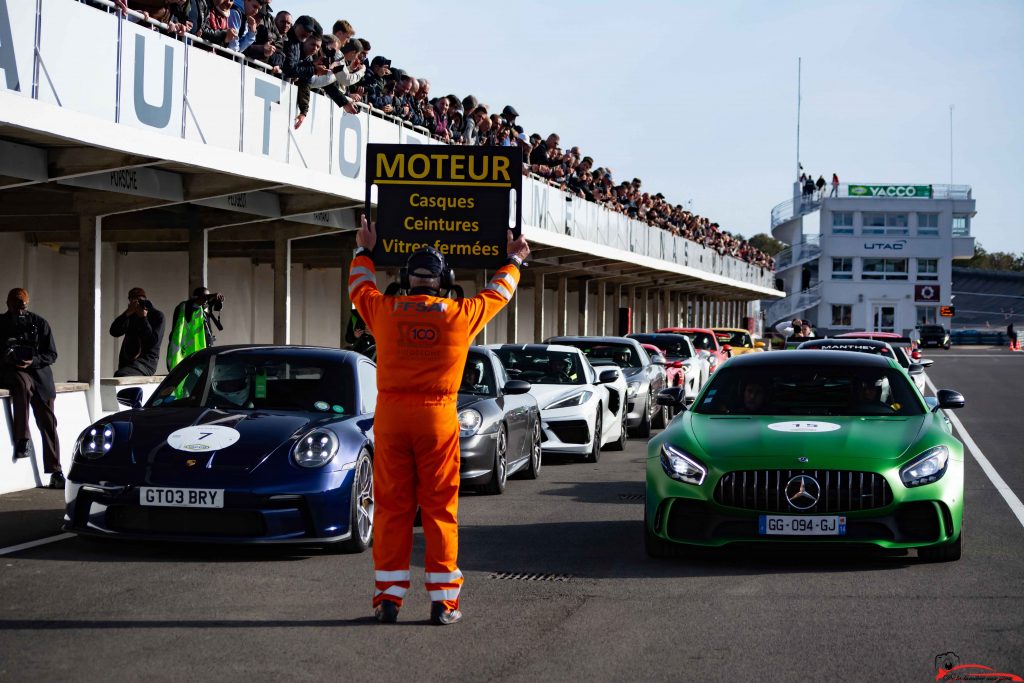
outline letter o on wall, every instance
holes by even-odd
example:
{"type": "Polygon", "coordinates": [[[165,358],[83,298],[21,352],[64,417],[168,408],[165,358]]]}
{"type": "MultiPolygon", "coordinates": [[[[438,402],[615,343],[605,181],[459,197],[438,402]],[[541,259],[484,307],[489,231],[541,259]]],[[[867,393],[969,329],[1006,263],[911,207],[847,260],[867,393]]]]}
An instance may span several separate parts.
{"type": "Polygon", "coordinates": [[[341,114],[338,135],[338,170],[344,176],[351,178],[357,178],[362,164],[363,146],[363,134],[361,117],[357,115],[341,114]],[[351,148],[356,152],[354,160],[346,160],[345,150],[349,148],[346,144],[346,132],[352,130],[355,137],[351,148]]]}

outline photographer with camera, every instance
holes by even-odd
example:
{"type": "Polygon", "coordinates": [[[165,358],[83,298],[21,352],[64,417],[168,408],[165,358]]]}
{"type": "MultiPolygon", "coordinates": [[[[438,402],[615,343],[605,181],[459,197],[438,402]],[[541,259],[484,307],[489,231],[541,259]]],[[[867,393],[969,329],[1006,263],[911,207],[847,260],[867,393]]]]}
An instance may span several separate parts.
{"type": "Polygon", "coordinates": [[[7,312],[0,315],[0,341],[4,342],[3,357],[0,361],[0,387],[10,390],[13,407],[13,427],[15,443],[14,458],[25,458],[30,456],[30,444],[28,416],[30,406],[43,440],[43,456],[44,472],[51,474],[48,488],[64,488],[65,481],[60,461],[56,419],[54,409],[56,390],[50,366],[57,360],[57,353],[51,328],[44,318],[28,311],[29,296],[26,290],[16,287],[10,291],[7,298],[7,312]]]}
{"type": "Polygon", "coordinates": [[[110,327],[110,334],[114,337],[124,337],[119,354],[118,367],[114,377],[139,376],[151,376],[155,374],[158,364],[165,321],[163,313],[155,309],[147,297],[143,287],[134,287],[128,293],[129,304],[126,310],[114,320],[110,327]]]}
{"type": "Polygon", "coordinates": [[[223,309],[224,295],[220,293],[211,293],[206,287],[198,287],[193,291],[191,299],[181,302],[174,310],[167,354],[167,369],[171,370],[186,357],[198,351],[213,345],[216,339],[211,326],[215,326],[219,332],[223,330],[218,313],[223,309]]]}

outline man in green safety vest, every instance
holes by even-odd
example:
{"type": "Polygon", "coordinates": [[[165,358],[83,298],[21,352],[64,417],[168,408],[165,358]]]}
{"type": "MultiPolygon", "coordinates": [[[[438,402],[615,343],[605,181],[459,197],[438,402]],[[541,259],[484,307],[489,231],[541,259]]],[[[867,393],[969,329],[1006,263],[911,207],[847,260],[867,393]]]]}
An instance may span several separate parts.
{"type": "Polygon", "coordinates": [[[174,310],[167,354],[167,370],[171,370],[186,357],[213,344],[215,340],[211,324],[216,325],[218,331],[223,330],[219,315],[214,315],[223,309],[224,294],[212,293],[204,286],[194,289],[191,299],[181,302],[174,310]]]}

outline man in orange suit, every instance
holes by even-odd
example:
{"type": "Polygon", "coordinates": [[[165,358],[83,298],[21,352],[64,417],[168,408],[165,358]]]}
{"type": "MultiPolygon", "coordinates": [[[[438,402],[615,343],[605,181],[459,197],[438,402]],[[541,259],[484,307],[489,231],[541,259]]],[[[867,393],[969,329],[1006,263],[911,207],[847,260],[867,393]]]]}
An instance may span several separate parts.
{"type": "Polygon", "coordinates": [[[377,340],[378,392],[374,429],[375,436],[374,483],[375,494],[373,555],[375,568],[374,616],[380,623],[395,623],[409,585],[413,522],[419,506],[425,540],[425,583],[431,599],[431,622],[440,626],[456,623],[463,617],[458,608],[463,577],[457,566],[458,541],[459,429],[456,404],[470,342],[512,298],[520,278],[520,268],[530,252],[525,238],[508,236],[507,260],[481,292],[472,298],[453,300],[439,295],[452,287],[453,276],[440,252],[429,247],[411,254],[401,277],[407,295],[385,296],[377,288],[374,264],[370,255],[376,242],[375,228],[363,217],[349,279],[350,298],[377,340]]]}

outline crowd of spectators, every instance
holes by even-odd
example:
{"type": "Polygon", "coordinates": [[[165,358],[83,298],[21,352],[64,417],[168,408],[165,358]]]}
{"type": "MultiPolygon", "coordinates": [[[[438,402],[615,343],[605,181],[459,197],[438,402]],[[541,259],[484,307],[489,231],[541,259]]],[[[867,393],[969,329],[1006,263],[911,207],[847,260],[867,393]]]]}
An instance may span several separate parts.
{"type": "Polygon", "coordinates": [[[592,158],[581,153],[578,147],[562,148],[558,134],[528,136],[517,120],[520,115],[512,105],[495,112],[472,96],[432,95],[430,82],[392,65],[392,61],[377,53],[371,57],[371,44],[345,20],[337,20],[328,32],[312,17],[272,9],[268,0],[113,0],[123,10],[132,9],[167,24],[171,33],[194,36],[268,65],[272,72],[295,83],[298,89],[295,127],[301,126],[308,112],[310,91],[321,91],[344,110],[354,113],[358,102],[425,130],[445,143],[466,145],[519,146],[523,151],[524,171],[540,177],[566,191],[748,263],[770,270],[774,268],[772,257],[721,228],[719,224],[667,201],[663,194],[643,191],[641,180],[615,182],[610,168],[596,167],[592,158]]]}

